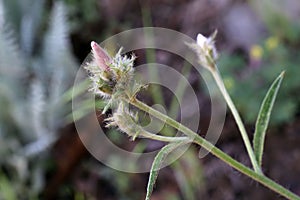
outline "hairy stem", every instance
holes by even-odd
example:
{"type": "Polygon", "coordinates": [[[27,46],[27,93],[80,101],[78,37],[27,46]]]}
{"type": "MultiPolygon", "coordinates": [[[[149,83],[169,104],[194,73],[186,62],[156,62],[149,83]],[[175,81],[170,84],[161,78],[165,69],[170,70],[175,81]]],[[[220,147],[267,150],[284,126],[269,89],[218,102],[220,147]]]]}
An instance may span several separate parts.
{"type": "Polygon", "coordinates": [[[147,131],[143,131],[140,135],[145,138],[156,140],[164,142],[176,142],[187,141],[188,137],[171,137],[159,135],[154,134],[147,131]]]}
{"type": "Polygon", "coordinates": [[[261,173],[262,174],[261,168],[259,166],[257,161],[253,150],[247,133],[241,118],[231,98],[226,89],[223,81],[217,68],[217,66],[216,66],[212,69],[214,70],[210,70],[222,94],[225,100],[233,115],[241,134],[243,140],[251,162],[254,169],[257,173],[261,173]]]}
{"type": "Polygon", "coordinates": [[[199,145],[209,151],[214,155],[235,169],[253,179],[267,187],[272,190],[288,199],[295,200],[300,200],[300,197],[290,191],[272,180],[261,173],[259,173],[249,168],[241,163],[237,161],[209,142],[187,127],[181,124],[175,120],[167,116],[152,108],[140,101],[136,99],[130,99],[132,100],[127,100],[127,102],[145,112],[153,116],[185,134],[193,140],[193,142],[199,145]]]}

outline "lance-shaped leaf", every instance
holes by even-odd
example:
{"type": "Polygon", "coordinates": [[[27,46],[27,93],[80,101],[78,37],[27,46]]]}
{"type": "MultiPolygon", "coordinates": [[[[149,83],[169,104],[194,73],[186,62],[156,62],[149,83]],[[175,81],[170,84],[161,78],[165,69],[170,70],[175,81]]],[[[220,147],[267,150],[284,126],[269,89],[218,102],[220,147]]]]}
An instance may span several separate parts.
{"type": "Polygon", "coordinates": [[[183,141],[172,143],[171,143],[163,147],[158,153],[154,159],[150,172],[150,174],[148,182],[146,198],[144,199],[149,200],[150,200],[151,195],[153,190],[154,185],[158,176],[158,173],[163,163],[169,154],[175,150],[179,147],[188,143],[190,142],[192,142],[188,139],[183,141]]]}
{"type": "Polygon", "coordinates": [[[253,145],[255,156],[260,167],[262,163],[262,159],[264,144],[266,132],[269,122],[272,109],[279,89],[283,78],[284,76],[284,72],[282,72],[276,79],[272,84],[267,93],[262,103],[258,116],[256,123],[255,132],[254,134],[253,145]]]}

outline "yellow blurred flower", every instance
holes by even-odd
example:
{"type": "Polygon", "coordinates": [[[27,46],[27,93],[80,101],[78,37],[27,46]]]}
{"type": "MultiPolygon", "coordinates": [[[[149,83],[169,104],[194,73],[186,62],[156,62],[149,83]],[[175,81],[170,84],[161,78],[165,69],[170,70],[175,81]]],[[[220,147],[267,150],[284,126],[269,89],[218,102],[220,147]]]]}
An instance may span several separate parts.
{"type": "Polygon", "coordinates": [[[263,54],[263,50],[261,46],[257,45],[253,45],[250,50],[250,55],[252,59],[256,60],[260,60],[262,58],[263,54]]]}
{"type": "Polygon", "coordinates": [[[271,37],[270,37],[265,41],[265,45],[268,50],[272,50],[278,47],[279,41],[278,37],[274,36],[271,37]]]}

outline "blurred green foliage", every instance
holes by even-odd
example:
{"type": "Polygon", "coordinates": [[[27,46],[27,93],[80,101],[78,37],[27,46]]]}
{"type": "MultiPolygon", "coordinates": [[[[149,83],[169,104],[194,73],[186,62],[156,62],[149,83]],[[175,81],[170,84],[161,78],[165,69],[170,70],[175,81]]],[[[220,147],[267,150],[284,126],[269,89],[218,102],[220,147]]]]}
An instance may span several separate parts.
{"type": "Polygon", "coordinates": [[[270,36],[260,43],[252,46],[248,53],[248,56],[231,55],[226,53],[222,54],[219,62],[220,70],[225,82],[225,84],[237,105],[239,111],[241,112],[247,123],[254,124],[262,100],[269,86],[277,75],[282,71],[286,71],[282,86],[275,104],[271,119],[271,125],[280,124],[293,120],[298,110],[300,103],[300,98],[298,94],[300,87],[299,76],[300,54],[298,49],[300,44],[300,37],[298,24],[288,20],[278,13],[267,16],[272,19],[284,18],[286,20],[278,20],[283,23],[274,23],[271,19],[268,25],[270,36]],[[285,34],[282,34],[283,29],[285,34]]]}
{"type": "Polygon", "coordinates": [[[44,0],[37,1],[33,0],[1,0],[0,5],[0,104],[1,109],[0,118],[0,165],[2,170],[0,182],[0,194],[4,199],[9,193],[7,188],[11,187],[15,197],[25,199],[35,197],[44,187],[44,174],[47,167],[47,150],[59,137],[58,130],[65,125],[64,117],[71,111],[70,105],[61,102],[61,96],[72,84],[76,69],[77,63],[72,55],[68,32],[65,7],[61,2],[55,2],[49,14],[44,0]]]}
{"type": "MultiPolygon", "coordinates": [[[[288,9],[292,4],[276,1],[264,0],[262,1],[253,1],[251,4],[264,23],[270,35],[266,39],[259,44],[254,44],[246,56],[241,56],[223,53],[219,62],[220,70],[225,80],[225,83],[243,117],[247,123],[254,124],[262,101],[268,87],[281,71],[286,71],[284,79],[273,110],[270,123],[274,125],[292,121],[297,113],[300,103],[300,98],[297,91],[299,90],[300,86],[298,75],[299,71],[300,59],[299,44],[300,46],[300,23],[288,9]]],[[[297,4],[297,0],[293,3],[297,4]]]]}
{"type": "Polygon", "coordinates": [[[253,0],[249,1],[249,5],[253,7],[264,23],[271,35],[274,35],[289,43],[299,43],[300,26],[299,15],[299,1],[295,0],[288,1],[274,0],[253,0]]]}

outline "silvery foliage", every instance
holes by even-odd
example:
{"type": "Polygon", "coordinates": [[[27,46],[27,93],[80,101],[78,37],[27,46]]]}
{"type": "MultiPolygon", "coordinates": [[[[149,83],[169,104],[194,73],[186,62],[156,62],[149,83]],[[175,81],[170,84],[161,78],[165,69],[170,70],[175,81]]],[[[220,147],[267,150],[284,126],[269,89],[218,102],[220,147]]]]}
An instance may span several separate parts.
{"type": "Polygon", "coordinates": [[[71,85],[73,81],[77,64],[71,52],[65,7],[61,2],[55,2],[51,11],[48,22],[46,32],[43,32],[45,11],[45,4],[44,0],[24,0],[20,1],[16,0],[0,0],[0,105],[1,109],[0,116],[0,165],[12,173],[7,176],[17,177],[14,179],[10,179],[13,187],[17,194],[24,191],[33,192],[39,192],[43,185],[43,169],[40,161],[45,158],[48,149],[56,140],[59,136],[57,132],[64,124],[64,117],[71,110],[70,105],[65,105],[61,100],[62,95],[71,85]],[[30,180],[31,185],[25,187],[25,183],[30,180]]]}

